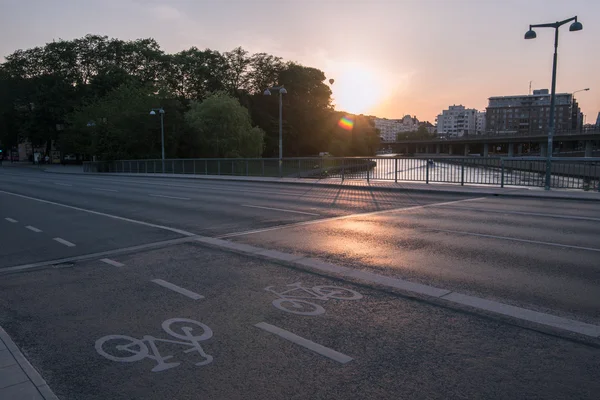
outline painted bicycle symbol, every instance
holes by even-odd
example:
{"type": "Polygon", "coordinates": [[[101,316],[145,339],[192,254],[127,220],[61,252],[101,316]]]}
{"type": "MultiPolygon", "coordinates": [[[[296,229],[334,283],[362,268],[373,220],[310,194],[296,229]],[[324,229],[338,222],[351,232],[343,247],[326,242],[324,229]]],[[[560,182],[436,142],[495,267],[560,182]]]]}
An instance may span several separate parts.
{"type": "Polygon", "coordinates": [[[301,315],[319,315],[325,313],[325,309],[320,305],[304,299],[326,301],[331,299],[346,300],[360,300],[363,296],[359,293],[350,289],[334,286],[323,286],[303,287],[300,281],[286,286],[292,288],[279,292],[273,289],[273,286],[266,287],[265,290],[275,294],[279,297],[272,302],[275,307],[283,311],[301,315]]]}
{"type": "Polygon", "coordinates": [[[110,360],[120,362],[135,362],[147,358],[156,361],[157,365],[152,368],[152,372],[164,371],[179,366],[181,362],[165,362],[173,358],[173,355],[162,356],[157,347],[157,343],[168,343],[190,347],[183,352],[187,353],[197,352],[204,360],[194,364],[198,366],[203,366],[213,362],[213,357],[205,353],[199,342],[210,339],[213,335],[212,330],[206,325],[194,320],[182,318],[172,318],[163,322],[162,327],[165,332],[178,340],[162,339],[147,335],[140,339],[122,335],[108,335],[97,340],[95,344],[96,351],[101,355],[110,360]]]}

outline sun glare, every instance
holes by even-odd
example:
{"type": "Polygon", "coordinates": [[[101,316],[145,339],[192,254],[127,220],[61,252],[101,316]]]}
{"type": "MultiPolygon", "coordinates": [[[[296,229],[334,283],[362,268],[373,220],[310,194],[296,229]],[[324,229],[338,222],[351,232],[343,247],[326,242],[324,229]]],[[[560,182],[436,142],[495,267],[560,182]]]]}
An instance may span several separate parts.
{"type": "Polygon", "coordinates": [[[335,82],[332,87],[334,101],[337,110],[344,111],[355,114],[367,113],[379,103],[383,100],[383,83],[379,81],[375,73],[357,64],[344,64],[335,77],[335,82]]]}

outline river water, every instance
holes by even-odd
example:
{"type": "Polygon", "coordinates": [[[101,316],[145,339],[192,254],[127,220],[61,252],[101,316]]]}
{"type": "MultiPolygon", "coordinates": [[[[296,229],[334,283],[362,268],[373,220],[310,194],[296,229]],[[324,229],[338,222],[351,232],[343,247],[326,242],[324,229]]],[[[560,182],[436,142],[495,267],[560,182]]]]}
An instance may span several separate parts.
{"type": "MultiPolygon", "coordinates": [[[[377,165],[370,172],[370,179],[381,180],[426,182],[451,183],[479,184],[501,186],[502,182],[506,185],[514,186],[543,187],[545,183],[545,173],[543,172],[545,161],[533,161],[523,165],[534,165],[533,171],[505,168],[503,173],[500,167],[488,165],[486,159],[478,158],[469,159],[470,165],[462,166],[460,159],[444,161],[443,159],[430,160],[405,158],[396,160],[392,158],[382,158],[386,157],[393,157],[393,155],[382,155],[381,158],[373,158],[377,165]]],[[[552,187],[583,188],[590,184],[581,178],[552,175],[552,187]]],[[[347,177],[349,178],[366,178],[366,172],[358,172],[347,177]]]]}

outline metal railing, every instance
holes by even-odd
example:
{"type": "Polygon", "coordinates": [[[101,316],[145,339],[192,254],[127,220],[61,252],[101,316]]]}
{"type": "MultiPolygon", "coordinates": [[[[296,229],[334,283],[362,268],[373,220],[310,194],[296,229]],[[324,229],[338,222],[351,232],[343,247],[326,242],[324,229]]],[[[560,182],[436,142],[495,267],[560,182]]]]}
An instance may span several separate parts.
{"type": "MultiPolygon", "coordinates": [[[[465,185],[525,186],[544,187],[546,157],[455,157],[423,158],[415,157],[405,158],[395,157],[349,158],[321,157],[319,158],[289,158],[282,160],[281,170],[278,159],[182,159],[154,160],[127,160],[88,162],[84,164],[84,172],[93,173],[164,174],[271,177],[315,179],[368,180],[401,182],[446,183],[465,185]]],[[[551,188],[567,188],[600,191],[600,158],[556,158],[552,158],[551,188]]]]}

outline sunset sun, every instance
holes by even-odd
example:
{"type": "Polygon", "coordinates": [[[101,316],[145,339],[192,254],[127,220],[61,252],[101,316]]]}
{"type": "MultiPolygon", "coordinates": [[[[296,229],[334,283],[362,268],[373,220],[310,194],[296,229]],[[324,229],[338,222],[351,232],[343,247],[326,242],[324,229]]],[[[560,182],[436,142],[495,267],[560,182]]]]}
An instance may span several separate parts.
{"type": "Polygon", "coordinates": [[[334,84],[332,87],[334,102],[338,110],[356,114],[367,113],[379,103],[383,100],[383,87],[376,74],[372,71],[357,64],[343,64],[336,75],[334,84]]]}

